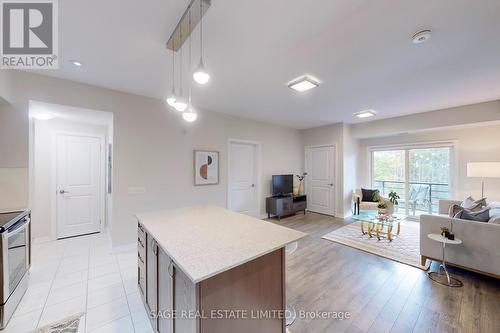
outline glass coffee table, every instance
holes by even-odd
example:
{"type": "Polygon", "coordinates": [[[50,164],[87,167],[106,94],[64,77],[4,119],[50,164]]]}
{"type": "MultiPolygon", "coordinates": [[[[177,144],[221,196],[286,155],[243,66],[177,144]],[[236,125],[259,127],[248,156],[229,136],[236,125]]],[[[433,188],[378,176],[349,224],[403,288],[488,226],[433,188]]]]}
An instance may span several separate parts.
{"type": "Polygon", "coordinates": [[[401,226],[401,222],[404,221],[405,217],[404,215],[394,214],[389,216],[385,215],[379,215],[377,211],[362,211],[357,215],[353,215],[352,218],[360,222],[360,226],[361,232],[364,235],[368,234],[370,237],[376,236],[378,240],[386,236],[389,241],[392,241],[394,237],[400,234],[401,226]],[[396,228],[396,233],[394,234],[393,228],[396,228]]]}

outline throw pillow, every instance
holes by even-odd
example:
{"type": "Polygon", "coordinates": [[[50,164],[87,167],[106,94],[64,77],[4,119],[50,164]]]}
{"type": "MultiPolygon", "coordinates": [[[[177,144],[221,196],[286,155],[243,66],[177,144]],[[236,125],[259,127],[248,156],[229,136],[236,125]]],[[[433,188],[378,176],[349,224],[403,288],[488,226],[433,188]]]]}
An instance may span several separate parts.
{"type": "Polygon", "coordinates": [[[362,187],[362,201],[365,202],[377,202],[379,197],[379,190],[375,189],[363,189],[362,187]]]}
{"type": "Polygon", "coordinates": [[[489,216],[490,210],[491,209],[487,208],[480,211],[473,212],[465,209],[456,214],[455,217],[456,218],[467,220],[483,222],[488,222],[490,218],[489,216]]]}
{"type": "Polygon", "coordinates": [[[461,206],[456,204],[453,204],[449,209],[449,217],[454,217],[461,211],[465,209],[461,206]]]}
{"type": "Polygon", "coordinates": [[[487,198],[483,198],[478,200],[475,200],[471,197],[469,197],[463,201],[460,206],[468,210],[473,211],[478,211],[482,209],[483,207],[487,206],[486,199],[487,198]]]}
{"type": "Polygon", "coordinates": [[[466,209],[468,209],[474,204],[475,200],[470,196],[463,201],[462,202],[460,206],[466,209]]]}

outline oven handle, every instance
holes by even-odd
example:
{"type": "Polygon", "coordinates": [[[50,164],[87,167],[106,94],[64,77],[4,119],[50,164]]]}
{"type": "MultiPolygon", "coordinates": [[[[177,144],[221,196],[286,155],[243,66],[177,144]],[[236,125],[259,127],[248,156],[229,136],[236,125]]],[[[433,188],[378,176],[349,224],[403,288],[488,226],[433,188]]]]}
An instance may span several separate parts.
{"type": "Polygon", "coordinates": [[[23,223],[19,223],[19,226],[18,226],[10,232],[8,231],[6,235],[8,237],[12,236],[22,231],[25,227],[26,226],[30,223],[30,218],[26,217],[25,217],[23,223]]]}

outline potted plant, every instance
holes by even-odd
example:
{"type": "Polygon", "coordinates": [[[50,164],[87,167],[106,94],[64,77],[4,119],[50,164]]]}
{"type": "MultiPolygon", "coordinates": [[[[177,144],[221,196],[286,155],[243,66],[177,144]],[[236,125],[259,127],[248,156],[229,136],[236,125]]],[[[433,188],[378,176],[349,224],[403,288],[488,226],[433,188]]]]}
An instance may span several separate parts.
{"type": "Polygon", "coordinates": [[[449,229],[446,227],[441,227],[441,235],[444,237],[448,238],[450,234],[449,229]]]}
{"type": "Polygon", "coordinates": [[[386,203],[379,203],[377,207],[378,209],[378,213],[381,215],[385,215],[387,212],[387,207],[388,207],[386,203]]]}

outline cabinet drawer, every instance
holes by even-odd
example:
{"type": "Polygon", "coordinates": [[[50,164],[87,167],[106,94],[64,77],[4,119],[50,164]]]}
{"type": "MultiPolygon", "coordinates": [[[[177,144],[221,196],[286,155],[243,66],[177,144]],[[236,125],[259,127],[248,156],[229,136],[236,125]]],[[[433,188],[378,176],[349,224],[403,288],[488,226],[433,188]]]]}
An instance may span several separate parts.
{"type": "Polygon", "coordinates": [[[141,296],[143,299],[144,301],[146,298],[146,293],[145,295],[146,289],[146,283],[145,266],[141,267],[139,264],[138,269],[138,285],[141,296]]]}
{"type": "Polygon", "coordinates": [[[140,223],[138,223],[138,239],[140,239],[143,245],[144,246],[145,246],[146,236],[145,230],[144,229],[140,223]]]}
{"type": "Polygon", "coordinates": [[[306,208],[306,202],[297,202],[293,204],[294,211],[296,211],[305,210],[306,208]]]}
{"type": "Polygon", "coordinates": [[[142,258],[142,261],[145,261],[146,259],[146,250],[144,242],[138,237],[138,238],[137,244],[138,256],[142,258]]]}

